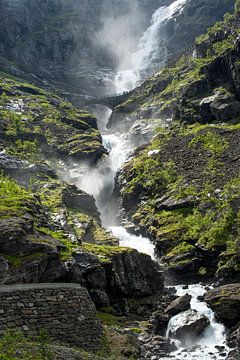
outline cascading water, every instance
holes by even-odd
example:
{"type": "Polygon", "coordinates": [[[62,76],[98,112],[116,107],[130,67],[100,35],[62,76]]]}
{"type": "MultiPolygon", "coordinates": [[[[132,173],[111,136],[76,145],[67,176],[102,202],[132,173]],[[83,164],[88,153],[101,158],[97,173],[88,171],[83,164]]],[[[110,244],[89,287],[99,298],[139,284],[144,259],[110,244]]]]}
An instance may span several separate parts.
{"type": "Polygon", "coordinates": [[[140,38],[137,51],[131,56],[129,68],[127,69],[121,69],[116,75],[114,81],[117,93],[120,93],[131,90],[136,87],[145,76],[153,73],[157,69],[164,65],[166,61],[168,53],[165,44],[165,38],[164,27],[167,21],[174,18],[182,10],[184,5],[188,0],[177,0],[168,6],[163,6],[156,10],[152,17],[151,24],[141,38],[140,38]]]}
{"type": "MultiPolygon", "coordinates": [[[[205,287],[199,284],[192,285],[189,285],[186,289],[186,286],[179,285],[175,287],[176,291],[176,295],[181,296],[188,294],[192,296],[191,303],[191,309],[209,318],[210,324],[200,336],[194,340],[189,338],[188,344],[184,346],[179,341],[176,343],[178,350],[171,353],[172,357],[179,360],[185,359],[190,360],[194,359],[199,360],[203,360],[222,359],[229,352],[225,342],[226,339],[225,328],[222,324],[216,322],[213,312],[202,299],[203,295],[207,291],[205,287]]],[[[183,312],[171,318],[169,322],[166,334],[168,336],[176,328],[182,324],[187,312],[183,312]]]]}
{"type": "MultiPolygon", "coordinates": [[[[130,234],[124,227],[119,224],[117,219],[119,210],[117,205],[113,206],[111,200],[115,185],[115,178],[117,173],[130,156],[134,148],[131,139],[130,133],[116,133],[113,131],[110,133],[106,131],[106,118],[100,119],[99,130],[102,132],[103,144],[110,154],[102,158],[94,168],[86,164],[75,164],[70,172],[70,177],[74,178],[73,182],[81,189],[94,196],[96,203],[101,214],[102,224],[111,231],[116,238],[118,238],[120,246],[125,246],[133,248],[149,255],[154,259],[154,245],[146,237],[130,234]]],[[[174,17],[175,14],[180,11],[188,0],[177,0],[167,7],[162,7],[157,10],[153,16],[151,24],[140,40],[137,52],[132,57],[132,64],[134,64],[131,69],[119,71],[115,78],[115,82],[116,92],[122,92],[133,89],[139,82],[143,72],[154,67],[153,65],[158,61],[158,65],[165,62],[165,53],[159,53],[159,35],[166,21],[174,17]]],[[[167,359],[171,358],[176,360],[189,359],[207,360],[222,359],[223,352],[227,353],[227,348],[225,344],[225,330],[223,325],[219,324],[215,321],[213,312],[207,307],[206,303],[200,301],[198,297],[203,295],[206,290],[202,285],[190,285],[187,289],[183,286],[176,286],[177,295],[181,296],[187,293],[192,294],[191,308],[204,315],[209,319],[210,324],[202,335],[197,338],[194,342],[183,346],[178,342],[178,350],[163,358],[162,355],[159,359],[167,359]],[[222,354],[218,351],[222,347],[222,354]]],[[[171,319],[168,326],[167,336],[173,327],[178,325],[187,314],[181,313],[171,319]]],[[[162,43],[160,48],[164,48],[162,43]]],[[[149,152],[149,156],[153,155],[149,152]]]]}
{"type": "Polygon", "coordinates": [[[110,229],[115,237],[118,238],[121,246],[128,247],[135,249],[139,250],[137,251],[150,255],[154,260],[154,245],[147,238],[140,236],[129,234],[125,228],[121,226],[117,226],[113,227],[113,225],[110,229]]]}

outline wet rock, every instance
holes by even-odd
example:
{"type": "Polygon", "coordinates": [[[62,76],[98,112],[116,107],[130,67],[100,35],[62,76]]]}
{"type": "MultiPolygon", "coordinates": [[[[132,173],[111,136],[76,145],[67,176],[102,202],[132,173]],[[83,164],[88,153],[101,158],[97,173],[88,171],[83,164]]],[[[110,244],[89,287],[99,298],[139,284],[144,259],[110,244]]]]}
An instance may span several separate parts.
{"type": "Polygon", "coordinates": [[[229,327],[235,326],[240,320],[240,284],[238,283],[236,284],[230,284],[219,287],[216,288],[207,292],[204,297],[205,300],[209,305],[215,313],[218,320],[222,322],[229,327]]]}
{"type": "Polygon", "coordinates": [[[180,340],[184,344],[185,344],[194,339],[203,333],[203,332],[210,323],[209,319],[205,316],[199,313],[195,310],[189,310],[185,312],[175,316],[170,320],[169,327],[169,336],[176,339],[180,340]]]}
{"type": "Polygon", "coordinates": [[[174,316],[183,311],[189,310],[190,308],[190,304],[192,296],[188,294],[178,298],[175,300],[166,308],[165,313],[166,314],[170,316],[174,316]]]}

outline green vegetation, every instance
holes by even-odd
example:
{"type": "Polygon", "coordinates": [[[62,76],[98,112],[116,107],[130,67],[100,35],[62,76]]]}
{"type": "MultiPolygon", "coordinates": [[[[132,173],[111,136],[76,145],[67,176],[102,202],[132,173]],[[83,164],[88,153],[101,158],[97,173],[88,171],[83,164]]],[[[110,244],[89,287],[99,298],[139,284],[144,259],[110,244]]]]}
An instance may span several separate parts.
{"type": "Polygon", "coordinates": [[[235,10],[236,12],[240,12],[240,0],[235,0],[235,10]]]}
{"type": "Polygon", "coordinates": [[[25,336],[20,332],[13,330],[7,330],[0,339],[0,360],[15,360],[19,359],[26,360],[54,360],[55,358],[52,352],[49,348],[48,343],[48,337],[46,333],[42,330],[38,338],[34,339],[34,340],[25,336]]]}
{"type": "Polygon", "coordinates": [[[3,136],[4,146],[9,154],[34,162],[42,161],[46,152],[53,156],[55,152],[81,158],[85,158],[95,154],[101,147],[101,138],[96,126],[96,120],[91,114],[86,111],[74,108],[70,103],[64,101],[59,97],[16,78],[0,73],[0,89],[2,93],[0,96],[0,129],[5,136],[3,136]]]}
{"type": "Polygon", "coordinates": [[[83,246],[84,249],[93,254],[97,256],[101,262],[106,263],[110,263],[113,256],[121,254],[128,252],[130,252],[133,250],[132,249],[124,247],[114,246],[104,245],[100,245],[84,243],[83,246]]]}
{"type": "Polygon", "coordinates": [[[98,311],[98,318],[100,319],[101,323],[107,326],[116,328],[120,327],[119,328],[125,327],[127,323],[127,318],[123,316],[117,316],[112,313],[112,309],[110,308],[103,308],[98,311]]]}
{"type": "Polygon", "coordinates": [[[31,212],[31,208],[35,200],[33,195],[28,191],[24,188],[20,186],[14,181],[0,173],[0,215],[1,219],[8,218],[16,216],[18,217],[23,215],[27,212],[31,212]]]}
{"type": "Polygon", "coordinates": [[[227,140],[209,130],[209,131],[202,133],[201,133],[196,136],[190,141],[189,146],[198,146],[199,142],[202,145],[205,150],[210,152],[213,156],[221,156],[228,147],[228,143],[227,140]]]}
{"type": "MultiPolygon", "coordinates": [[[[200,246],[208,251],[215,251],[219,252],[218,271],[227,266],[235,271],[240,271],[237,261],[239,234],[237,233],[238,213],[233,205],[239,200],[240,180],[236,173],[231,176],[220,176],[226,171],[224,159],[228,157],[232,150],[231,146],[232,136],[236,138],[239,131],[239,124],[204,125],[196,123],[192,125],[176,124],[169,130],[159,129],[151,144],[138,153],[136,157],[127,164],[124,170],[126,181],[122,191],[125,201],[129,198],[136,196],[139,200],[137,209],[132,214],[133,220],[146,230],[157,242],[159,251],[163,256],[169,267],[186,266],[194,260],[196,255],[196,245],[200,246]],[[159,209],[162,195],[173,202],[191,198],[184,208],[159,209]],[[183,163],[177,153],[171,153],[173,145],[182,144],[180,155],[183,159],[183,163]],[[195,163],[188,169],[184,169],[184,160],[194,158],[195,163]],[[149,153],[154,149],[159,150],[155,153],[149,153]],[[201,162],[201,169],[197,166],[201,162]],[[180,256],[179,261],[174,259],[180,256]],[[163,160],[168,158],[167,163],[163,160]],[[217,185],[219,181],[222,185],[217,185]],[[142,197],[146,201],[141,201],[142,197]]],[[[199,276],[208,276],[208,270],[206,266],[199,266],[199,276]]]]}

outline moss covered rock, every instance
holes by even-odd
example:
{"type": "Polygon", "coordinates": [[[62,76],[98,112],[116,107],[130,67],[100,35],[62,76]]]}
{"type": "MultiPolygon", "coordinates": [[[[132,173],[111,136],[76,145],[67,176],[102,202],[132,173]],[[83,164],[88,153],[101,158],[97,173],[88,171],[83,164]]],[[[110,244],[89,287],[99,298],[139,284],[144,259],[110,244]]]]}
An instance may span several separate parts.
{"type": "Polygon", "coordinates": [[[190,281],[195,277],[199,278],[210,277],[216,274],[220,277],[239,276],[238,261],[239,257],[238,246],[239,239],[238,228],[240,204],[239,197],[239,179],[240,165],[238,151],[240,130],[238,125],[176,125],[168,129],[159,130],[150,145],[138,151],[133,159],[127,163],[120,177],[123,205],[133,221],[139,228],[150,236],[155,243],[159,255],[166,266],[170,275],[181,280],[190,281]]]}
{"type": "Polygon", "coordinates": [[[69,103],[51,93],[24,82],[21,80],[2,73],[0,75],[0,146],[10,155],[18,156],[29,161],[36,162],[42,160],[44,157],[49,159],[58,156],[65,156],[81,160],[88,160],[93,162],[99,159],[105,151],[101,142],[101,136],[97,129],[96,119],[86,111],[75,108],[69,103]]]}

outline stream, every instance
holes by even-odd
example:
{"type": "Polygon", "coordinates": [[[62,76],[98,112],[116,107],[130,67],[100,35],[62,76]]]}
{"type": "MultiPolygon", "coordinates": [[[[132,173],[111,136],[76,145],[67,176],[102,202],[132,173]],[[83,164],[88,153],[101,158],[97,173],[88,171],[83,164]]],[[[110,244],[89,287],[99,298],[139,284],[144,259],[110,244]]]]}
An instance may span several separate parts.
{"type": "MultiPolygon", "coordinates": [[[[106,130],[107,121],[111,114],[110,110],[106,110],[106,114],[103,116],[101,111],[101,118],[98,117],[99,124],[99,128],[102,134],[103,142],[104,147],[108,150],[109,154],[105,156],[93,167],[86,164],[73,164],[69,172],[70,179],[74,179],[72,182],[79,188],[94,196],[96,203],[101,215],[102,224],[107,229],[119,240],[119,245],[134,248],[151,256],[153,260],[157,261],[154,255],[154,246],[149,239],[140,235],[139,236],[131,234],[121,224],[119,220],[119,205],[112,202],[112,196],[115,185],[115,179],[118,172],[133,153],[135,145],[131,140],[129,133],[125,133],[115,132],[114,129],[106,130]]],[[[210,324],[200,336],[182,345],[180,341],[175,341],[178,349],[164,358],[162,356],[158,358],[167,359],[171,358],[176,360],[187,359],[209,360],[214,359],[223,359],[223,354],[227,355],[228,350],[225,343],[226,337],[224,326],[215,321],[214,314],[204,301],[201,298],[207,290],[203,285],[199,284],[185,286],[178,284],[175,288],[177,296],[182,296],[188,293],[192,296],[191,304],[191,308],[204,315],[209,319],[210,324]]],[[[142,79],[142,74],[148,70],[157,58],[164,62],[165,53],[159,54],[158,48],[157,37],[165,20],[174,17],[175,11],[181,11],[181,9],[188,0],[177,0],[169,6],[162,7],[157,10],[153,16],[150,26],[139,40],[139,44],[137,52],[132,55],[131,63],[133,66],[127,69],[120,69],[114,79],[115,88],[117,93],[130,90],[136,87],[142,79]]],[[[184,320],[188,312],[183,312],[171,318],[168,325],[166,336],[184,320]]]]}

